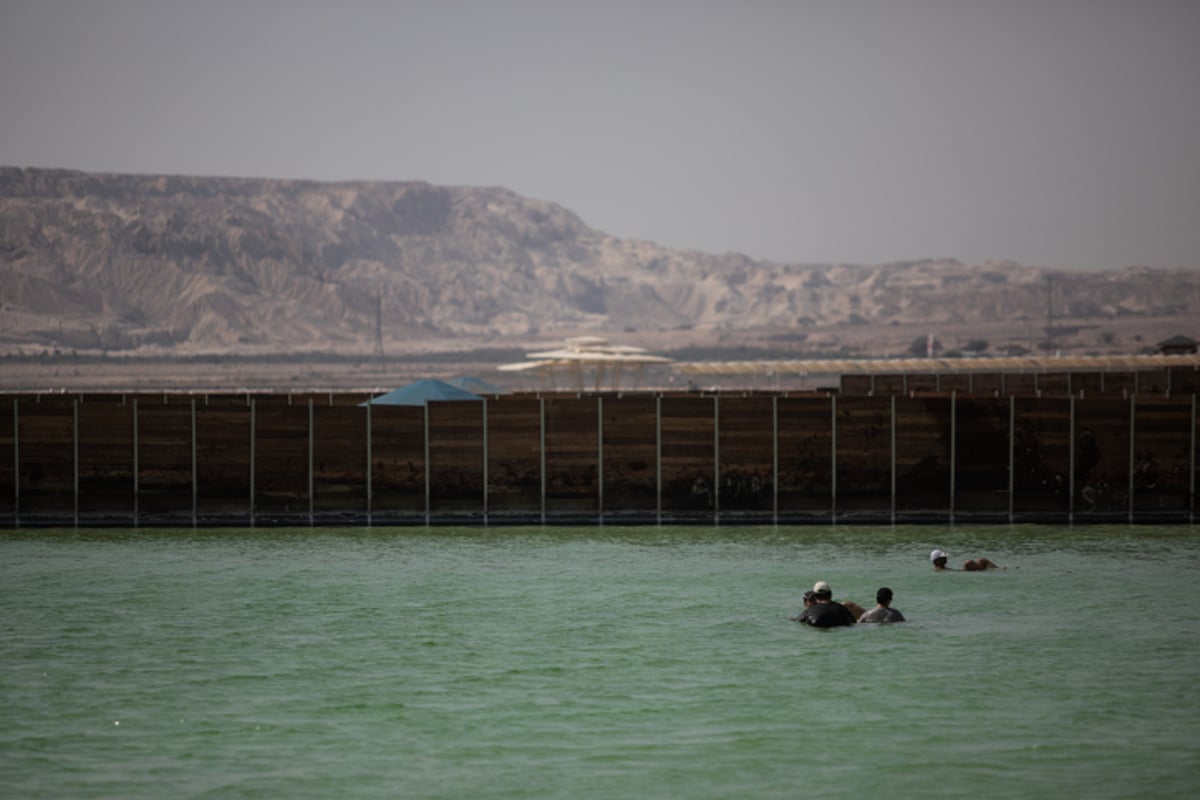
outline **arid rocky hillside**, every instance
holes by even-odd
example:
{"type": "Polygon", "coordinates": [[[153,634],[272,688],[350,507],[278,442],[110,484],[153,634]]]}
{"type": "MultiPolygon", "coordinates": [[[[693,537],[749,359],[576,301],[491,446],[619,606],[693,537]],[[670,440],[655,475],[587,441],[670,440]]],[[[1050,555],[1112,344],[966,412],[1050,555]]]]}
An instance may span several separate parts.
{"type": "Polygon", "coordinates": [[[714,255],[619,239],[594,230],[563,207],[496,188],[441,187],[417,182],[316,182],[260,179],[94,174],[55,170],[0,168],[0,355],[58,350],[111,353],[374,353],[379,336],[387,353],[466,349],[594,334],[656,347],[736,345],[888,352],[925,330],[1030,342],[1056,332],[1069,348],[1101,347],[1122,326],[1140,324],[1147,342],[1164,333],[1200,334],[1200,270],[1052,271],[1010,263],[967,265],[950,260],[864,266],[764,264],[736,254],[714,255]]]}

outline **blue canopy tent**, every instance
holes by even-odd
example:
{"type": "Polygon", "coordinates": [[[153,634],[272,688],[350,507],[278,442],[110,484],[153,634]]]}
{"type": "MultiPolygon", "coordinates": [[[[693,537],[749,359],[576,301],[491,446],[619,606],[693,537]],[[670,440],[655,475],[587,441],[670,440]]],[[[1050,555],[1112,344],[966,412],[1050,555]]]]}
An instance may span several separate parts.
{"type": "Polygon", "coordinates": [[[447,383],[452,386],[477,394],[500,394],[502,390],[488,382],[476,377],[470,376],[460,376],[448,380],[447,383]]]}
{"type": "Polygon", "coordinates": [[[436,379],[422,379],[371,399],[367,403],[385,405],[424,406],[428,400],[454,400],[483,401],[478,395],[436,379]]]}

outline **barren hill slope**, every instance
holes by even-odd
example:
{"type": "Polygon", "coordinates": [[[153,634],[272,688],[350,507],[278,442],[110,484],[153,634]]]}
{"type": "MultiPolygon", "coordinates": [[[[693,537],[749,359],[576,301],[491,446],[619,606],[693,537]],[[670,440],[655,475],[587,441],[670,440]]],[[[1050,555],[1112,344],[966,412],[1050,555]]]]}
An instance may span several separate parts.
{"type": "Polygon", "coordinates": [[[440,187],[418,182],[340,182],[95,174],[56,170],[0,168],[0,353],[36,352],[49,348],[109,352],[240,353],[373,352],[378,329],[388,352],[413,352],[560,337],[582,332],[650,337],[662,331],[687,330],[702,338],[748,341],[753,335],[869,327],[1022,325],[1140,318],[1188,322],[1200,318],[1200,271],[1132,269],[1117,272],[1055,272],[1008,263],[971,266],[948,260],[867,266],[771,264],[733,254],[712,255],[619,239],[594,230],[561,206],[522,197],[501,188],[440,187]]]}

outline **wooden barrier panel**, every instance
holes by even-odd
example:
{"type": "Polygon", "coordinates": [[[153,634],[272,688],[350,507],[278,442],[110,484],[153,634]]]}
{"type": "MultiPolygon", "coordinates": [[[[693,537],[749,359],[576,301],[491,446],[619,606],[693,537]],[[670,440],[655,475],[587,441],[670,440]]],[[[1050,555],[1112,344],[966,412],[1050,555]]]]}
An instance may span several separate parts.
{"type": "Polygon", "coordinates": [[[1109,395],[1109,374],[1083,373],[1071,383],[1083,396],[1026,397],[916,393],[908,396],[780,395],[774,393],[502,397],[483,402],[435,402],[423,407],[361,406],[323,395],[297,399],[286,395],[158,395],[10,396],[0,420],[0,524],[286,524],[460,522],[493,518],[572,520],[758,521],[984,519],[1093,522],[1190,520],[1195,511],[1198,426],[1195,395],[1109,395]]]}
{"type": "Polygon", "coordinates": [[[426,510],[426,470],[424,408],[418,407],[372,405],[370,409],[371,425],[371,451],[372,515],[378,519],[424,517],[426,510]]]}
{"type": "Polygon", "coordinates": [[[540,440],[541,436],[541,402],[538,398],[524,397],[502,397],[487,401],[488,481],[488,513],[501,515],[512,514],[540,514],[542,509],[541,478],[542,472],[540,440]]]}
{"type": "MultiPolygon", "coordinates": [[[[795,398],[780,398],[777,407],[778,429],[778,511],[781,516],[830,516],[833,511],[834,474],[833,457],[833,397],[795,398]]],[[[844,398],[838,397],[835,401],[840,404],[844,398]]]]}
{"type": "Polygon", "coordinates": [[[906,395],[915,392],[920,392],[927,393],[943,391],[941,384],[942,376],[936,373],[916,373],[906,375],[900,395],[906,395]]]}
{"type": "Polygon", "coordinates": [[[853,398],[838,398],[836,418],[836,513],[838,517],[864,512],[888,514],[892,509],[892,397],[853,398]]]}
{"type": "Polygon", "coordinates": [[[603,494],[605,515],[637,515],[658,514],[658,432],[656,415],[657,399],[652,396],[632,396],[613,399],[606,398],[603,404],[603,494]]]}
{"type": "Polygon", "coordinates": [[[1135,512],[1157,513],[1167,511],[1183,512],[1191,510],[1191,488],[1193,477],[1192,449],[1195,437],[1180,433],[1190,431],[1193,426],[1194,401],[1192,397],[1172,398],[1139,398],[1135,400],[1133,430],[1133,508],[1135,512]]]}
{"type": "Polygon", "coordinates": [[[1109,372],[1103,374],[1103,390],[1099,395],[1110,397],[1125,397],[1135,394],[1137,385],[1137,375],[1133,372],[1109,372]]]}
{"type": "Polygon", "coordinates": [[[1060,515],[1065,521],[1070,513],[1071,469],[1071,401],[1064,398],[1039,398],[1014,397],[1015,423],[1013,432],[1014,490],[1013,503],[1014,517],[1052,515],[1060,515]]]}
{"type": "Polygon", "coordinates": [[[1100,396],[1105,395],[1104,374],[1099,372],[1076,372],[1070,374],[1070,385],[1071,393],[1078,398],[1100,396]]]}
{"type": "Polygon", "coordinates": [[[227,407],[244,408],[249,409],[253,395],[246,393],[210,393],[204,395],[202,404],[204,408],[220,408],[227,407]]]}
{"type": "Polygon", "coordinates": [[[972,513],[1007,516],[1010,510],[1009,470],[1011,453],[1010,446],[1010,398],[970,396],[957,398],[955,413],[955,487],[954,512],[968,515],[972,513]]]}
{"type": "Polygon", "coordinates": [[[107,400],[95,399],[78,405],[79,512],[81,517],[112,518],[132,522],[135,516],[135,500],[133,414],[133,405],[115,403],[110,395],[107,400]]]}
{"type": "Polygon", "coordinates": [[[1035,373],[1006,373],[1001,376],[1002,380],[1001,394],[1023,397],[1037,397],[1039,390],[1039,375],[1035,373]]]}
{"type": "Polygon", "coordinates": [[[1035,375],[1037,392],[1043,397],[1065,397],[1071,395],[1071,374],[1066,372],[1046,372],[1035,375]]]}
{"type": "Polygon", "coordinates": [[[203,519],[229,519],[233,521],[252,520],[251,506],[252,494],[251,474],[252,448],[251,426],[252,410],[247,396],[216,398],[210,397],[207,405],[197,407],[196,424],[197,454],[197,515],[203,519]]]}
{"type": "Polygon", "coordinates": [[[1168,394],[1171,390],[1171,375],[1167,368],[1151,370],[1139,370],[1136,375],[1137,389],[1137,394],[1168,394]]]}
{"type": "Polygon", "coordinates": [[[1004,383],[1004,374],[998,373],[977,373],[971,376],[971,384],[970,393],[977,395],[991,394],[994,395],[1002,395],[1006,394],[1004,383]]]}
{"type": "Polygon", "coordinates": [[[974,392],[975,376],[971,374],[946,373],[939,376],[938,387],[939,391],[946,393],[957,393],[961,394],[974,392]]]}
{"type": "Polygon", "coordinates": [[[661,398],[660,411],[661,447],[660,452],[661,476],[661,504],[663,513],[678,518],[684,518],[706,515],[710,518],[716,507],[716,476],[714,414],[715,397],[690,398],[661,398]]]}
{"type": "Polygon", "coordinates": [[[1168,371],[1172,396],[1179,396],[1195,394],[1200,394],[1200,368],[1194,367],[1173,367],[1168,371]]]}
{"type": "Polygon", "coordinates": [[[365,515],[368,510],[367,487],[367,415],[365,407],[343,402],[325,406],[314,406],[313,477],[313,504],[315,513],[353,515],[365,515]]]}
{"type": "Polygon", "coordinates": [[[20,490],[19,514],[24,521],[45,516],[73,519],[75,511],[74,399],[65,397],[54,397],[20,401],[16,434],[20,444],[20,460],[17,471],[20,490]]]}
{"type": "Polygon", "coordinates": [[[772,419],[774,415],[775,398],[769,396],[739,398],[719,397],[718,412],[718,446],[719,462],[718,505],[721,515],[754,512],[761,514],[773,513],[775,500],[775,444],[772,419]]]}
{"type": "Polygon", "coordinates": [[[894,507],[898,516],[915,513],[923,516],[931,512],[946,515],[950,514],[953,477],[951,472],[952,458],[951,447],[952,401],[949,396],[916,398],[895,398],[895,443],[894,458],[895,492],[894,507]]]}
{"type": "Polygon", "coordinates": [[[600,493],[599,398],[593,397],[584,398],[559,397],[545,399],[545,434],[546,504],[547,513],[560,515],[584,512],[596,515],[600,509],[600,493]]]}
{"type": "Polygon", "coordinates": [[[17,421],[19,417],[20,401],[17,397],[0,395],[0,519],[9,518],[15,521],[19,502],[20,487],[18,481],[17,464],[19,444],[16,434],[17,421]]]}
{"type": "Polygon", "coordinates": [[[1074,435],[1074,517],[1080,519],[1095,516],[1118,519],[1127,516],[1130,510],[1131,400],[1099,398],[1075,402],[1074,435]]]}
{"type": "Polygon", "coordinates": [[[872,394],[876,396],[890,396],[907,394],[908,390],[907,376],[903,374],[877,374],[872,377],[872,394]]]}
{"type": "Polygon", "coordinates": [[[254,511],[256,520],[286,522],[297,524],[307,521],[311,513],[310,474],[310,409],[308,405],[298,406],[279,402],[275,399],[262,402],[255,398],[254,475],[254,511]]]}
{"type": "Polygon", "coordinates": [[[138,399],[136,416],[138,477],[138,516],[171,524],[193,520],[193,477],[192,418],[191,403],[147,403],[138,399]]]}
{"type": "Polygon", "coordinates": [[[840,381],[840,393],[843,395],[867,395],[871,394],[873,385],[873,376],[869,375],[864,375],[852,374],[850,375],[842,375],[840,381]]]}
{"type": "Polygon", "coordinates": [[[484,464],[483,417],[484,403],[480,401],[440,401],[428,403],[425,408],[429,422],[428,432],[430,512],[453,513],[482,516],[484,512],[484,464]]]}

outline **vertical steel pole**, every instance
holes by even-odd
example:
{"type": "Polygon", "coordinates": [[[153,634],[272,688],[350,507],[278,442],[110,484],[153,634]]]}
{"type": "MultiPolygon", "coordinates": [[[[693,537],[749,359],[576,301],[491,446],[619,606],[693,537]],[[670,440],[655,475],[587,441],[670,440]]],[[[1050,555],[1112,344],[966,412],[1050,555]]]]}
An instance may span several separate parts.
{"type": "Polygon", "coordinates": [[[604,512],[604,430],[603,397],[597,397],[597,490],[598,518],[602,523],[604,512]]]}
{"type": "Polygon", "coordinates": [[[13,426],[14,444],[13,448],[14,470],[14,523],[16,527],[20,527],[20,447],[19,402],[18,398],[13,397],[13,426]]]}
{"type": "Polygon", "coordinates": [[[425,522],[428,527],[431,517],[431,475],[430,452],[430,428],[429,405],[427,400],[423,407],[424,453],[425,487],[425,522]]]}
{"type": "Polygon", "coordinates": [[[308,472],[307,479],[308,513],[310,528],[315,524],[314,515],[315,507],[314,488],[315,484],[314,475],[314,447],[315,420],[314,399],[310,396],[308,400],[308,472]]]}
{"type": "Polygon", "coordinates": [[[373,475],[372,412],[373,404],[369,401],[365,404],[366,414],[366,501],[367,524],[370,528],[373,523],[373,475]]]}
{"type": "Polygon", "coordinates": [[[488,427],[488,400],[485,396],[482,401],[482,505],[484,524],[488,523],[489,503],[489,450],[488,427]]]}

